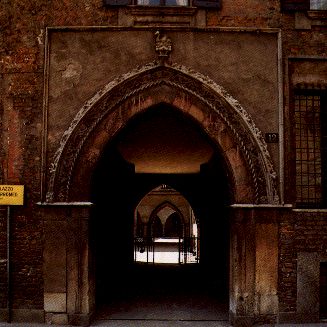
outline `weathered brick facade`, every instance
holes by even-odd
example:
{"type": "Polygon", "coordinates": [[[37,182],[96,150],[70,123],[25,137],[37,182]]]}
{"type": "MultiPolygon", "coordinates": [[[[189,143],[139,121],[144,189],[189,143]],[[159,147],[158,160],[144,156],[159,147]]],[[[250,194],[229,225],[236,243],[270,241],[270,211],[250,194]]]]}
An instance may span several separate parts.
{"type": "Polygon", "coordinates": [[[279,261],[279,282],[280,292],[279,294],[280,308],[283,312],[296,312],[297,284],[297,269],[298,253],[313,253],[322,260],[326,258],[327,241],[326,232],[326,212],[304,211],[305,210],[295,212],[280,223],[279,261]]]}
{"type": "MultiPolygon", "coordinates": [[[[7,268],[7,211],[5,206],[0,206],[0,321],[8,319],[8,302],[12,320],[44,321],[46,315],[49,322],[86,322],[78,315],[92,313],[94,299],[79,298],[79,309],[73,308],[69,282],[75,283],[74,268],[89,281],[88,266],[75,266],[88,260],[88,229],[90,178],[101,152],[119,130],[127,124],[130,118],[150,107],[165,102],[193,118],[219,146],[234,178],[234,198],[231,221],[236,222],[231,228],[235,236],[231,236],[231,262],[248,268],[254,277],[251,285],[236,284],[236,275],[244,273],[236,269],[231,278],[235,285],[230,306],[232,321],[237,326],[240,317],[249,324],[258,321],[319,321],[319,299],[306,304],[317,306],[308,313],[300,296],[306,289],[302,284],[303,267],[313,259],[318,270],[320,262],[327,261],[327,211],[323,209],[296,209],[293,95],[295,89],[304,88],[326,92],[327,68],[327,11],[282,11],[280,0],[222,0],[221,9],[210,9],[181,7],[171,8],[128,6],[117,7],[105,6],[101,0],[26,1],[4,0],[0,2],[0,143],[0,184],[25,184],[25,204],[21,207],[12,207],[10,213],[10,297],[8,301],[7,268]],[[158,57],[154,50],[154,32],[158,29],[173,40],[172,62],[146,67],[158,57]],[[264,267],[264,255],[255,244],[260,245],[279,261],[271,275],[264,267]],[[265,144],[252,127],[258,127],[261,133],[279,132],[280,143],[265,144]],[[47,296],[64,296],[65,308],[58,311],[47,308],[47,296]],[[229,99],[236,99],[244,109],[243,118],[251,117],[247,126],[231,118],[238,107],[229,99]],[[67,272],[67,290],[52,279],[57,261],[60,273],[67,272]],[[58,252],[69,259],[54,259],[51,254],[56,246],[54,230],[67,242],[60,245],[58,252]],[[209,112],[219,102],[221,107],[228,107],[224,117],[209,112]],[[254,262],[235,255],[242,245],[254,262]],[[259,157],[264,151],[262,145],[267,145],[268,157],[265,167],[259,157]],[[69,172],[68,184],[62,185],[59,177],[69,172]],[[271,242],[263,242],[265,228],[271,236],[271,242]],[[213,92],[214,83],[228,92],[213,92]],[[250,128],[254,136],[241,140],[250,128]],[[163,80],[166,89],[158,82],[154,88],[150,82],[163,80]],[[264,214],[256,205],[269,207],[264,214]],[[243,302],[243,293],[253,297],[243,302]],[[243,132],[234,132],[235,127],[245,128],[243,132]],[[74,119],[79,113],[81,117],[74,126],[74,119]],[[78,242],[81,253],[73,250],[78,242]],[[169,84],[176,74],[176,85],[169,84]],[[104,108],[110,105],[112,109],[109,114],[104,108]],[[89,121],[99,128],[90,129],[89,121]],[[79,156],[71,156],[75,148],[79,156]],[[139,92],[134,98],[131,89],[139,92]],[[270,305],[263,305],[266,296],[270,305]],[[91,137],[82,140],[83,133],[91,137]],[[266,177],[276,172],[277,177],[266,177]],[[85,102],[91,109],[86,112],[85,102]],[[146,68],[135,72],[139,66],[146,68]],[[254,147],[247,146],[253,140],[254,147]]],[[[317,292],[317,282],[310,291],[317,292]]]]}

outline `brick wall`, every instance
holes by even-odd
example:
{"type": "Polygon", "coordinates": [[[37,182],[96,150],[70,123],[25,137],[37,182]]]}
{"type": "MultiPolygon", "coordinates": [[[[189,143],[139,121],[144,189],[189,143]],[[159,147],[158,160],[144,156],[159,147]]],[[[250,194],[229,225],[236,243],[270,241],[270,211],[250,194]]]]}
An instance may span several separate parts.
{"type": "Polygon", "coordinates": [[[245,1],[244,0],[230,1],[222,1],[222,11],[209,11],[207,15],[207,26],[225,26],[232,27],[237,26],[250,27],[273,28],[280,27],[280,6],[279,1],[274,0],[260,1],[255,1],[251,0],[245,1]]]}
{"type": "Polygon", "coordinates": [[[280,305],[279,310],[282,312],[294,312],[296,309],[296,253],[293,249],[294,245],[295,234],[294,227],[294,222],[291,218],[280,223],[279,237],[279,299],[280,305]]]}
{"type": "Polygon", "coordinates": [[[7,261],[6,263],[7,257],[7,241],[6,232],[7,228],[6,219],[7,216],[5,207],[0,207],[0,309],[2,308],[6,308],[7,304],[7,296],[6,298],[7,290],[7,261]]]}
{"type": "Polygon", "coordinates": [[[284,217],[280,223],[279,250],[279,298],[280,306],[279,308],[281,312],[296,312],[297,281],[297,254],[300,252],[313,252],[317,253],[322,257],[327,257],[327,212],[317,211],[295,211],[289,217],[284,217]]]}
{"type": "Polygon", "coordinates": [[[43,254],[42,247],[43,243],[42,236],[42,222],[32,211],[28,212],[25,210],[17,209],[13,211],[13,215],[15,218],[12,223],[12,278],[12,292],[13,308],[26,308],[43,309],[43,254]]]}

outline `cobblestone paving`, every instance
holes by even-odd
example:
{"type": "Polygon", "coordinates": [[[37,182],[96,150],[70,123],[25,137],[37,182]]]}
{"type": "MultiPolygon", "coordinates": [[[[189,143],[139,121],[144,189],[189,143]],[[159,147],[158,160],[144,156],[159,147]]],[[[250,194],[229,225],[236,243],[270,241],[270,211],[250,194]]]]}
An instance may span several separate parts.
{"type": "MultiPolygon", "coordinates": [[[[90,325],[90,327],[151,327],[231,327],[228,322],[222,321],[181,321],[159,320],[105,320],[101,321],[98,321],[90,325]]],[[[324,323],[308,324],[276,324],[272,326],[279,327],[327,327],[327,322],[324,323]]],[[[0,327],[43,327],[49,325],[41,324],[17,323],[0,323],[0,327]]],[[[270,327],[273,325],[261,325],[261,327],[270,327]]],[[[56,327],[68,327],[66,326],[60,326],[56,325],[56,327]]]]}

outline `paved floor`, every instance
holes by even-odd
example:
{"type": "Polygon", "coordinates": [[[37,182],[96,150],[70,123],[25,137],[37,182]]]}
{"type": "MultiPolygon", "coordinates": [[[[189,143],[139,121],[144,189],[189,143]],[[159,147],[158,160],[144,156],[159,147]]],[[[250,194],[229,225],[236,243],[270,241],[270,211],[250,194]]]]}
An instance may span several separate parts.
{"type": "MultiPolygon", "coordinates": [[[[107,321],[99,321],[92,324],[91,327],[101,326],[102,327],[231,327],[227,322],[223,322],[215,321],[217,322],[209,321],[178,321],[142,320],[109,320],[107,321]]],[[[320,323],[316,324],[278,324],[272,325],[278,327],[326,327],[327,323],[320,323]]],[[[0,327],[43,327],[49,325],[41,324],[15,323],[8,324],[6,323],[0,323],[0,327]]],[[[271,325],[261,325],[261,327],[271,327],[271,325]]],[[[59,327],[68,327],[66,326],[56,326],[59,327]]]]}
{"type": "MultiPolygon", "coordinates": [[[[117,293],[111,300],[106,294],[104,304],[99,306],[95,320],[90,327],[103,327],[230,327],[228,320],[228,301],[226,296],[220,296],[214,283],[208,278],[207,274],[203,277],[200,272],[195,271],[163,269],[157,270],[157,268],[151,270],[148,275],[148,270],[133,271],[132,275],[137,280],[145,280],[147,283],[118,284],[117,293]]],[[[274,326],[287,327],[327,327],[327,322],[318,324],[277,324],[274,326]]],[[[0,323],[0,327],[36,327],[47,326],[42,324],[36,324],[0,323]]],[[[262,327],[268,327],[268,325],[262,325],[262,327]]],[[[110,292],[115,294],[114,289],[110,292]]]]}

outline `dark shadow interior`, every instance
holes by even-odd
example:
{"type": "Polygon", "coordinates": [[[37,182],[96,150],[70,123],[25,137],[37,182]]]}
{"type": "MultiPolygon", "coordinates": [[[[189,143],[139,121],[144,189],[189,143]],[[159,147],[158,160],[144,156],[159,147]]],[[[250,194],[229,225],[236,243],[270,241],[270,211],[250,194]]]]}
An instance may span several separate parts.
{"type": "MultiPolygon", "coordinates": [[[[164,299],[171,301],[179,297],[181,301],[200,300],[201,296],[223,303],[228,303],[229,272],[229,228],[227,207],[231,200],[226,167],[217,150],[205,136],[198,125],[172,108],[160,107],[138,116],[131,121],[113,142],[109,144],[103,153],[93,177],[92,200],[95,204],[91,221],[91,243],[96,275],[96,303],[98,309],[107,304],[128,303],[134,302],[134,306],[144,301],[160,303],[164,299]],[[200,226],[200,245],[201,257],[199,265],[165,265],[133,264],[133,223],[134,211],[140,200],[150,191],[161,184],[168,184],[182,194],[191,205],[200,226]],[[127,130],[136,129],[145,122],[156,124],[149,129],[167,129],[174,118],[177,124],[185,124],[180,129],[194,129],[194,135],[199,134],[215,151],[208,161],[200,164],[199,171],[189,172],[169,173],[137,172],[135,164],[127,161],[122,155],[118,145],[127,130]]],[[[174,148],[174,142],[168,140],[171,144],[174,148]]],[[[170,165],[166,161],[161,164],[170,165]]],[[[132,305],[128,304],[130,311],[132,305]]]]}

